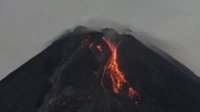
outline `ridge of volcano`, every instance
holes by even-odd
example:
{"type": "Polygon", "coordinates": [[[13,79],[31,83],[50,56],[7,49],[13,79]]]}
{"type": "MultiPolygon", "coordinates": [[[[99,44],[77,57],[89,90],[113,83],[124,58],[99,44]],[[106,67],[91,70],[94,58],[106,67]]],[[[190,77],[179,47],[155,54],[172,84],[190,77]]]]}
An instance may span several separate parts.
{"type": "Polygon", "coordinates": [[[149,48],[139,41],[133,36],[125,33],[121,34],[114,30],[107,28],[100,31],[94,31],[84,27],[76,27],[73,31],[67,32],[36,56],[11,73],[0,82],[0,108],[1,112],[200,112],[200,79],[186,67],[168,55],[167,54],[161,55],[149,48]]]}

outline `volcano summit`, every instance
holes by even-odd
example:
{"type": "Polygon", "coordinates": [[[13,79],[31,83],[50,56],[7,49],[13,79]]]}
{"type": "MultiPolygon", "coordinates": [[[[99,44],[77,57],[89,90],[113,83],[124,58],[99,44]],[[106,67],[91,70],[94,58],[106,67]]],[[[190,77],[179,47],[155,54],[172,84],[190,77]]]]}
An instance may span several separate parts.
{"type": "Polygon", "coordinates": [[[73,31],[67,32],[54,42],[42,52],[13,72],[0,82],[0,111],[3,112],[200,112],[200,79],[186,67],[175,60],[166,54],[161,56],[160,54],[149,48],[139,41],[132,35],[124,33],[122,34],[112,29],[107,28],[100,31],[96,31],[83,27],[76,27],[73,31]]]}

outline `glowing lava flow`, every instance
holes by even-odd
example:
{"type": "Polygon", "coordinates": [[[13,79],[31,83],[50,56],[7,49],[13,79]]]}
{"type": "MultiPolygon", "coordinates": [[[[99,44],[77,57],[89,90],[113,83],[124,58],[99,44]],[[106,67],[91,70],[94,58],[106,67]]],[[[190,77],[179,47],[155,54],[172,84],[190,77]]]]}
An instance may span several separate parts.
{"type": "MultiPolygon", "coordinates": [[[[117,47],[115,46],[108,40],[104,37],[101,38],[104,40],[104,41],[108,46],[111,52],[111,55],[108,60],[106,64],[103,69],[103,74],[101,80],[101,84],[104,90],[105,90],[104,86],[104,82],[103,84],[105,77],[103,77],[107,74],[109,74],[112,84],[112,88],[114,93],[118,94],[122,88],[124,84],[127,88],[128,86],[128,94],[129,98],[134,99],[138,97],[138,94],[136,90],[132,87],[130,87],[126,79],[124,74],[123,73],[120,69],[117,60],[118,62],[117,57],[117,47]]],[[[89,46],[89,48],[91,48],[95,47],[98,51],[102,53],[104,49],[104,47],[102,45],[98,44],[92,43],[92,41],[88,40],[91,38],[87,38],[86,41],[86,42],[89,46]]]]}
{"type": "MultiPolygon", "coordinates": [[[[105,37],[102,37],[102,38],[107,44],[111,51],[111,56],[106,65],[104,69],[104,71],[109,71],[111,80],[112,82],[112,86],[114,93],[117,93],[115,94],[119,93],[119,92],[122,88],[123,84],[129,85],[128,84],[128,83],[126,79],[125,80],[125,76],[121,70],[120,71],[119,66],[117,60],[117,50],[116,46],[115,46],[108,41],[105,37]]],[[[132,97],[137,96],[137,91],[131,87],[129,87],[128,92],[129,98],[134,98],[132,97]]],[[[103,86],[103,83],[105,72],[104,72],[102,78],[101,83],[103,86]]]]}
{"type": "MultiPolygon", "coordinates": [[[[117,61],[117,48],[113,45],[104,37],[103,38],[103,39],[107,44],[109,47],[111,51],[111,56],[107,63],[106,68],[110,73],[110,77],[112,81],[112,86],[113,90],[115,93],[119,93],[120,89],[121,89],[123,84],[128,82],[126,80],[124,76],[124,74],[120,71],[117,61]]],[[[102,80],[103,82],[103,79],[102,80]]]]}

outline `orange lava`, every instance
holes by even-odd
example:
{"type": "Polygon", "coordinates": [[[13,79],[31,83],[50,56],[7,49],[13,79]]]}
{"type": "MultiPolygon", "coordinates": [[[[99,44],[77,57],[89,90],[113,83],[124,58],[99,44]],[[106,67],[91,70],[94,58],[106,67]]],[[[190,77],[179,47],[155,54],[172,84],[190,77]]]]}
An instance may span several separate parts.
{"type": "MultiPolygon", "coordinates": [[[[134,88],[130,87],[126,79],[124,74],[120,69],[118,63],[117,51],[117,47],[113,44],[107,39],[104,37],[101,38],[105,41],[109,48],[111,52],[111,57],[110,55],[109,59],[103,69],[103,74],[101,80],[101,84],[104,90],[105,90],[103,80],[104,82],[104,77],[107,72],[110,76],[110,80],[111,78],[113,92],[117,94],[119,93],[123,86],[123,85],[127,85],[125,86],[128,87],[127,93],[128,91],[128,97],[132,99],[138,96],[137,92],[134,88]]],[[[91,49],[94,45],[95,47],[95,48],[101,52],[104,50],[102,46],[100,44],[96,45],[92,43],[90,43],[89,46],[91,49]]],[[[88,40],[85,41],[88,42],[88,40]]]]}
{"type": "Polygon", "coordinates": [[[110,76],[112,81],[112,86],[113,90],[115,93],[119,93],[119,92],[125,82],[126,84],[127,82],[124,76],[124,74],[120,71],[117,61],[117,48],[112,44],[104,37],[103,38],[103,39],[107,44],[109,47],[111,51],[111,56],[106,66],[106,69],[110,72],[110,76]]]}

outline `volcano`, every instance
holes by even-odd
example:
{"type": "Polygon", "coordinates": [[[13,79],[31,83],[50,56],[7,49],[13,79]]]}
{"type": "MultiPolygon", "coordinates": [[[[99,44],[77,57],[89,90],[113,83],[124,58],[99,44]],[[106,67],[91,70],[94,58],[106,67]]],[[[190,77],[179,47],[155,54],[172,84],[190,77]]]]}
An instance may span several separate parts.
{"type": "Polygon", "coordinates": [[[200,79],[186,67],[163,52],[161,53],[155,51],[149,48],[139,41],[132,35],[125,33],[119,33],[113,29],[107,28],[97,31],[81,26],[80,26],[64,34],[50,45],[43,51],[10,74],[0,82],[0,111],[3,112],[200,112],[200,79]]]}

